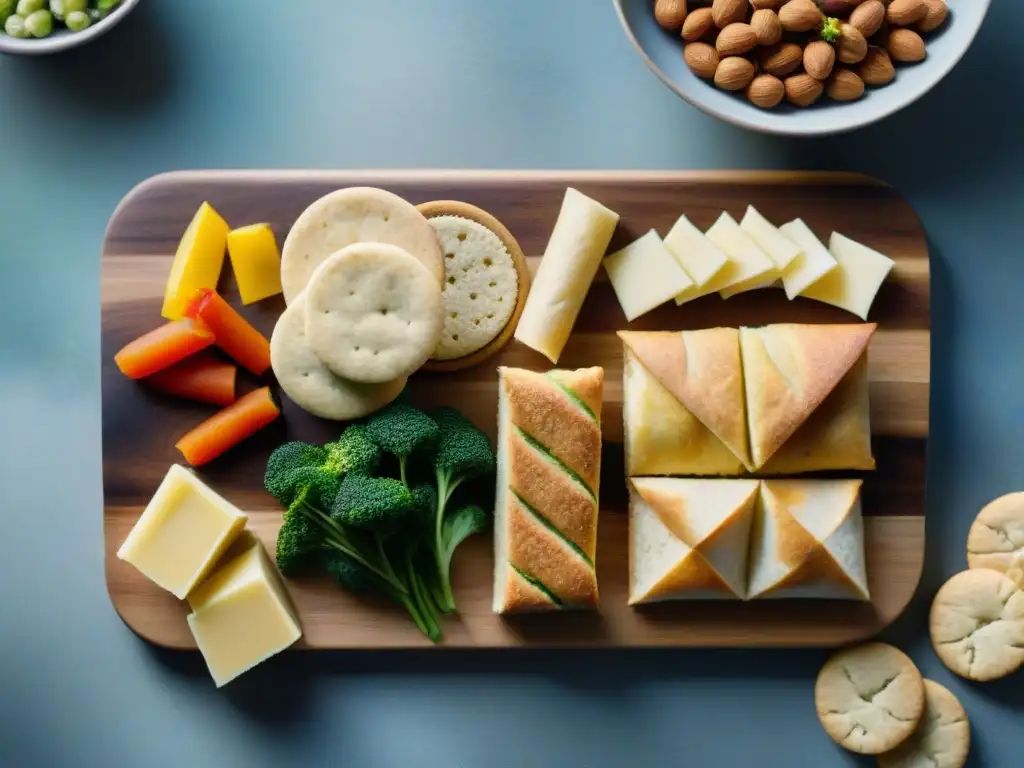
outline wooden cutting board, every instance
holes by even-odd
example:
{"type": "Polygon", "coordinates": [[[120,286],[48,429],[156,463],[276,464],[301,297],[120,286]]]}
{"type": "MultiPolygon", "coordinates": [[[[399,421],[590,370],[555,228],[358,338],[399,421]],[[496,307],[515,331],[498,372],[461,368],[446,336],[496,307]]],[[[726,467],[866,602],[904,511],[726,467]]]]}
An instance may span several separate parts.
{"type": "MultiPolygon", "coordinates": [[[[622,441],[621,347],[614,331],[628,327],[603,270],[591,289],[559,366],[565,368],[601,365],[606,368],[603,475],[597,563],[602,605],[600,613],[568,613],[505,619],[491,613],[492,550],[489,536],[476,536],[459,548],[454,565],[455,592],[462,617],[445,622],[445,646],[831,646],[873,635],[894,620],[908,604],[918,584],[924,554],[925,460],[929,419],[930,335],[929,260],[925,235],[913,210],[894,190],[866,177],[846,174],[716,172],[208,172],[173,173],[147,180],[124,199],[110,221],[102,253],[102,346],[104,530],[108,592],[127,625],[152,643],[179,648],[195,648],[185,622],[185,606],[115,557],[117,550],[171,464],[182,460],[173,445],[178,437],[210,414],[212,408],[164,397],[120,375],[111,358],[122,345],[159,324],[162,291],[177,242],[199,204],[208,199],[233,226],[269,221],[281,243],[297,215],[321,194],[350,185],[383,186],[416,204],[435,199],[466,200],[496,215],[515,235],[535,270],[555,222],[565,188],[570,184],[622,214],[612,250],[655,227],[663,236],[681,212],[704,229],[725,209],[739,220],[749,203],[777,223],[801,216],[824,241],[833,229],[892,256],[897,263],[870,315],[880,326],[870,348],[871,413],[878,470],[867,475],[863,495],[871,603],[788,601],[737,603],[680,602],[637,609],[627,607],[627,523],[622,441]]],[[[323,580],[288,582],[306,634],[301,644],[311,649],[428,646],[407,616],[385,604],[361,602],[323,580]]],[[[284,397],[284,416],[276,424],[201,470],[201,477],[250,515],[250,526],[272,552],[281,510],[261,485],[266,458],[274,447],[288,439],[325,440],[336,437],[339,426],[307,415],[284,397]]],[[[635,330],[673,330],[786,322],[857,322],[849,313],[808,300],[787,301],[781,290],[767,289],[724,300],[712,295],[678,308],[670,303],[628,325],[635,330]]],[[[456,405],[494,438],[497,394],[495,367],[499,364],[545,370],[550,367],[540,355],[514,342],[498,356],[474,368],[454,374],[416,374],[408,385],[415,403],[456,405]]],[[[268,337],[284,305],[279,297],[241,310],[268,337]]],[[[221,291],[240,307],[230,268],[226,268],[221,291]]]]}

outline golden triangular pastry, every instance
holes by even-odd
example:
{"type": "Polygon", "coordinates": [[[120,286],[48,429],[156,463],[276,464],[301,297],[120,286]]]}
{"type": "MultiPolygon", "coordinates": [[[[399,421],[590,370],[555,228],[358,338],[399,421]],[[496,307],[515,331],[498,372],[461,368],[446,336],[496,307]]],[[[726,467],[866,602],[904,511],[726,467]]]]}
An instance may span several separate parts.
{"type": "Polygon", "coordinates": [[[759,469],[769,460],[825,400],[863,355],[876,328],[875,324],[831,325],[778,324],[757,328],[740,328],[740,338],[753,469],[759,469]]]}

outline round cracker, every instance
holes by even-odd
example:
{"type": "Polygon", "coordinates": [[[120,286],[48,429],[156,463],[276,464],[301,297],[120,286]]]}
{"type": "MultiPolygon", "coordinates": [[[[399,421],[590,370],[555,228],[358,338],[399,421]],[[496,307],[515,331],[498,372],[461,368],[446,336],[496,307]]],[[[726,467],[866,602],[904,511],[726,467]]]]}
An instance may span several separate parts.
{"type": "Polygon", "coordinates": [[[991,681],[1011,674],[1024,665],[1024,592],[1016,581],[1005,574],[989,569],[972,569],[954,575],[937,591],[930,610],[929,627],[933,647],[942,662],[957,675],[975,681],[991,681]]]}
{"type": "Polygon", "coordinates": [[[305,333],[305,295],[301,293],[292,304],[285,309],[274,328],[270,343],[272,368],[283,392],[303,409],[318,417],[335,420],[348,420],[360,418],[376,411],[393,401],[405,387],[405,377],[382,384],[366,384],[349,381],[337,376],[324,365],[308,345],[305,333]]]}
{"type": "Polygon", "coordinates": [[[437,346],[443,326],[443,303],[441,290],[431,274],[421,263],[399,247],[381,243],[356,243],[332,255],[314,272],[306,291],[306,334],[310,347],[330,370],[349,380],[371,383],[390,381],[413,372],[423,365],[437,346]]]}
{"type": "Polygon", "coordinates": [[[968,758],[971,738],[969,721],[965,710],[957,698],[947,689],[934,681],[925,679],[925,712],[920,726],[908,740],[892,751],[879,756],[877,761],[879,768],[963,768],[968,758]]]}
{"type": "Polygon", "coordinates": [[[973,569],[985,568],[1006,572],[1011,568],[1015,558],[1024,558],[1024,492],[1016,492],[1003,495],[983,507],[970,529],[967,540],[967,555],[969,567],[973,569]]]}
{"type": "MultiPolygon", "coordinates": [[[[479,349],[459,357],[444,360],[433,358],[424,365],[424,370],[437,371],[456,371],[475,365],[490,357],[502,349],[511,338],[523,309],[530,285],[530,275],[525,254],[512,234],[497,218],[477,207],[460,201],[440,200],[421,204],[417,208],[428,220],[443,217],[455,217],[473,222],[497,236],[512,260],[516,273],[516,292],[512,310],[500,331],[479,349]]],[[[451,260],[445,257],[446,290],[448,286],[447,280],[453,275],[447,274],[451,260]]],[[[446,327],[452,311],[459,311],[447,309],[446,314],[446,327]]],[[[501,303],[509,302],[509,298],[504,297],[501,303]]],[[[459,276],[457,271],[455,275],[457,281],[459,276]]]]}
{"type": "Polygon", "coordinates": [[[422,263],[441,285],[444,278],[443,257],[433,229],[416,207],[397,195],[381,189],[366,187],[352,187],[333,192],[315,201],[300,215],[290,230],[282,248],[281,269],[283,294],[286,303],[290,303],[304,290],[316,268],[331,254],[357,242],[378,242],[392,244],[402,248],[422,263]]]}
{"type": "Polygon", "coordinates": [[[891,750],[910,737],[920,723],[924,709],[924,690],[923,679],[913,662],[900,650],[887,644],[870,642],[842,650],[830,657],[819,672],[815,686],[815,706],[822,725],[831,738],[846,749],[862,754],[878,754],[891,750]]]}

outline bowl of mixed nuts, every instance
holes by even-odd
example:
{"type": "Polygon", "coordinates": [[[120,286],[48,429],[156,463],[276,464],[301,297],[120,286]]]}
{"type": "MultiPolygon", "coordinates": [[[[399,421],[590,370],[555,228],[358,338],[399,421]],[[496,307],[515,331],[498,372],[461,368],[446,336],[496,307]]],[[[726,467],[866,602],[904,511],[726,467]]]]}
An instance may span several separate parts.
{"type": "Polygon", "coordinates": [[[651,70],[673,91],[700,109],[736,125],[768,133],[792,135],[819,135],[847,131],[875,122],[907,106],[932,88],[951,70],[969,48],[987,12],[991,0],[613,0],[625,31],[651,70]]]}

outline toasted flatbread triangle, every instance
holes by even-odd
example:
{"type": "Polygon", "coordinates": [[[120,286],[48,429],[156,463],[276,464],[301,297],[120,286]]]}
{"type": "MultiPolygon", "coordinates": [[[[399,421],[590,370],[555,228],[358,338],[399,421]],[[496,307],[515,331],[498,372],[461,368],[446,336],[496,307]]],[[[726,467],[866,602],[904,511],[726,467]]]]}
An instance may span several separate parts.
{"type": "Polygon", "coordinates": [[[684,592],[703,593],[720,593],[722,597],[730,597],[735,594],[733,590],[717,571],[699,551],[693,549],[646,592],[645,601],[651,601],[679,595],[684,592]]]}
{"type": "Polygon", "coordinates": [[[863,546],[863,527],[858,498],[861,480],[791,480],[763,482],[761,495],[763,519],[756,529],[752,553],[756,561],[752,567],[751,595],[762,598],[794,596],[867,599],[867,591],[863,546]]]}
{"type": "Polygon", "coordinates": [[[863,355],[876,328],[873,324],[814,325],[785,324],[739,329],[753,469],[759,469],[811,415],[863,355]]]}
{"type": "Polygon", "coordinates": [[[734,595],[742,598],[746,592],[746,566],[749,535],[759,484],[757,480],[725,480],[662,478],[632,478],[631,482],[634,490],[649,507],[669,533],[694,552],[682,560],[658,582],[660,590],[664,581],[664,590],[720,590],[719,581],[734,595]]]}
{"type": "Polygon", "coordinates": [[[642,365],[746,465],[750,467],[741,361],[738,330],[734,328],[714,328],[696,331],[670,332],[619,332],[619,336],[642,365]]]}

